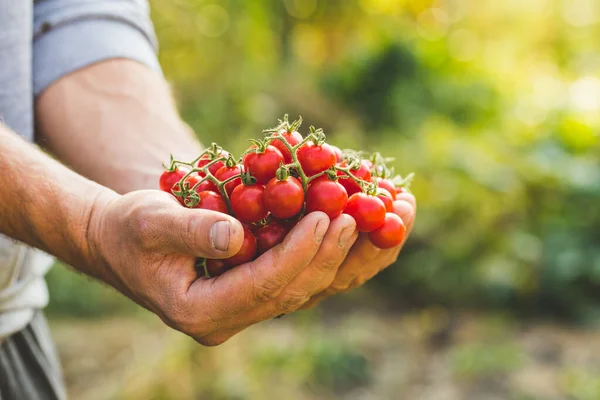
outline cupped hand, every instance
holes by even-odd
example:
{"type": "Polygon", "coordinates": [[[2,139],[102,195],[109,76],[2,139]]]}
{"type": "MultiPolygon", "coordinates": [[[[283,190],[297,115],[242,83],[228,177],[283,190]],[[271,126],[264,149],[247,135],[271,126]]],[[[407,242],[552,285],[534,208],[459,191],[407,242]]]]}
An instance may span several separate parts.
{"type": "Polygon", "coordinates": [[[169,194],[156,191],[138,191],[105,200],[97,199],[87,230],[90,263],[94,265],[95,276],[111,285],[141,305],[155,313],[168,325],[189,335],[202,344],[209,345],[219,344],[254,323],[296,310],[321,293],[326,292],[357,238],[354,219],[344,214],[331,222],[325,213],[317,212],[305,216],[287,236],[283,242],[254,261],[236,267],[216,278],[199,278],[195,266],[197,257],[220,259],[232,256],[239,250],[243,239],[243,228],[238,221],[227,215],[210,211],[184,208],[169,194]]]}
{"type": "Polygon", "coordinates": [[[370,242],[367,234],[361,234],[355,244],[337,270],[335,276],[331,278],[330,283],[326,289],[314,296],[302,307],[303,309],[312,308],[324,299],[332,295],[349,291],[360,286],[396,261],[401,250],[413,227],[416,214],[416,199],[411,193],[399,193],[394,203],[394,211],[403,221],[406,226],[406,236],[403,242],[395,248],[382,250],[376,247],[370,242]]]}

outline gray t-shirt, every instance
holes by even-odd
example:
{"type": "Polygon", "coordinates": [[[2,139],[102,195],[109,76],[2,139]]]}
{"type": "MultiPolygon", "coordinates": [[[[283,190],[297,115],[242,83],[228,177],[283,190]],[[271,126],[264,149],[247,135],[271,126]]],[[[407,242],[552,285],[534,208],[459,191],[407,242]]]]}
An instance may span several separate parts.
{"type": "MultiPolygon", "coordinates": [[[[47,87],[57,80],[74,71],[100,61],[115,58],[126,58],[138,61],[160,72],[160,68],[156,56],[157,45],[146,0],[37,0],[0,0],[0,120],[18,134],[30,141],[34,141],[34,99],[47,87]]],[[[53,263],[52,258],[43,252],[28,247],[0,234],[0,340],[22,329],[30,322],[35,310],[41,309],[48,304],[48,292],[43,277],[53,263]]],[[[5,151],[0,142],[0,152],[5,151]]]]}

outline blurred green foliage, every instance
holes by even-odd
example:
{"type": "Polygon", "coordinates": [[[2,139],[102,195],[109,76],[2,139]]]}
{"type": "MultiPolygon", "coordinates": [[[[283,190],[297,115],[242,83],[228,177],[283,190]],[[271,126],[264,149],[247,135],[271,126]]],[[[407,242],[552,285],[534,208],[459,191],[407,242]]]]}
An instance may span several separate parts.
{"type": "MultiPolygon", "coordinates": [[[[324,128],[332,142],[340,146],[380,151],[396,158],[395,167],[400,173],[416,172],[413,190],[419,201],[418,223],[397,264],[384,271],[371,286],[398,307],[431,305],[506,308],[522,313],[556,314],[578,320],[597,319],[600,294],[600,151],[598,131],[600,124],[600,5],[593,0],[262,0],[247,1],[153,0],[153,18],[161,45],[160,60],[177,97],[183,115],[206,145],[214,140],[240,155],[248,138],[256,137],[285,113],[303,116],[307,123],[324,128]]],[[[60,300],[60,288],[51,292],[55,302],[60,300]]]]}

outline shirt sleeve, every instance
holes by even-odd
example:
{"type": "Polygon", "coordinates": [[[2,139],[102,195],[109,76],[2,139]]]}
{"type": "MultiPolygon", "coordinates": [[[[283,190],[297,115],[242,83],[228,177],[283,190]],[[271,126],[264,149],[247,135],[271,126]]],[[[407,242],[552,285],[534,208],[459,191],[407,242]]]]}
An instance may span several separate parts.
{"type": "Polygon", "coordinates": [[[70,73],[100,61],[117,58],[130,59],[141,63],[162,74],[157,58],[158,46],[152,23],[149,16],[149,8],[147,0],[37,0],[34,7],[33,36],[33,88],[36,96],[55,81],[70,73]]]}

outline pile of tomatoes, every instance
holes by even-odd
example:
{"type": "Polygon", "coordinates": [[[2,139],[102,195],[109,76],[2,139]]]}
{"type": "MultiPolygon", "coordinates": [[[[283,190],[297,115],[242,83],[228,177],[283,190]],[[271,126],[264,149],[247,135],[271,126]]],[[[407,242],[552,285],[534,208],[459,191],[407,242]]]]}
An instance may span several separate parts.
{"type": "Polygon", "coordinates": [[[385,164],[391,159],[385,159],[378,153],[372,154],[340,149],[325,142],[326,138],[322,130],[311,127],[306,137],[298,132],[302,122],[301,118],[290,123],[286,115],[276,128],[265,131],[266,136],[259,140],[251,140],[252,144],[239,161],[215,143],[193,161],[187,162],[171,159],[160,178],[160,189],[174,195],[183,206],[216,211],[232,215],[244,225],[244,239],[241,250],[233,257],[222,260],[200,260],[207,276],[219,275],[228,269],[250,261],[282,242],[286,235],[305,214],[316,211],[325,212],[331,220],[344,213],[354,217],[359,232],[367,233],[370,240],[375,246],[385,249],[399,245],[405,237],[406,228],[401,218],[393,212],[393,203],[398,193],[406,190],[413,174],[403,179],[398,176],[392,177],[394,171],[385,164]]]}

